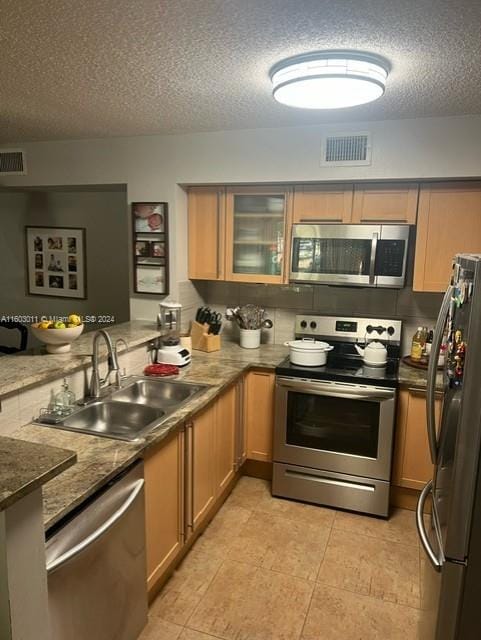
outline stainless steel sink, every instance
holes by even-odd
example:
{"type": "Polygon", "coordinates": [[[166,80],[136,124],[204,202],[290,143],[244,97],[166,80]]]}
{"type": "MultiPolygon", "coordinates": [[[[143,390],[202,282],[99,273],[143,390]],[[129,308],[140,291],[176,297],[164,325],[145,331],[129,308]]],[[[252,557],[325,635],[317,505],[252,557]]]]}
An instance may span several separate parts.
{"type": "Polygon", "coordinates": [[[110,437],[116,439],[131,441],[139,439],[143,433],[154,427],[165,414],[163,410],[139,404],[112,401],[108,400],[94,403],[84,407],[65,419],[62,425],[64,429],[90,434],[110,437]]]}
{"type": "Polygon", "coordinates": [[[169,416],[191,399],[207,390],[210,385],[188,383],[179,381],[138,377],[134,376],[124,379],[122,388],[118,390],[108,387],[105,396],[81,407],[59,422],[42,420],[42,415],[35,423],[45,426],[115,439],[130,441],[139,440],[156,427],[160,426],[169,416]]]}
{"type": "Polygon", "coordinates": [[[123,402],[136,403],[162,409],[178,406],[195,395],[201,390],[205,389],[205,385],[199,385],[181,382],[146,378],[148,379],[139,379],[120,390],[113,393],[111,397],[117,402],[123,402]]]}

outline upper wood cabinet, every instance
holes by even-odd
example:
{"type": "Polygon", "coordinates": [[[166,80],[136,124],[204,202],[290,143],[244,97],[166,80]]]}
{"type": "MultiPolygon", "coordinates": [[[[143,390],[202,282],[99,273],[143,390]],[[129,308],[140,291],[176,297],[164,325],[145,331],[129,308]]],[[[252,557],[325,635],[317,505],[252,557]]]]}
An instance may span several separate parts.
{"type": "Polygon", "coordinates": [[[418,183],[371,183],[367,184],[355,184],[354,192],[351,223],[371,223],[375,222],[415,224],[418,200],[418,183]]]}
{"type": "MultiPolygon", "coordinates": [[[[411,489],[421,490],[432,477],[433,468],[431,463],[427,436],[426,417],[426,393],[422,391],[404,389],[399,392],[396,434],[396,441],[394,453],[393,472],[393,484],[399,486],[411,489]]],[[[442,403],[442,397],[440,393],[436,401],[436,415],[438,422],[442,403]]]]}
{"type": "Polygon", "coordinates": [[[229,188],[226,192],[225,279],[230,281],[264,283],[282,283],[287,281],[286,257],[288,253],[290,226],[292,215],[292,189],[288,187],[270,186],[229,188]]]}
{"type": "Polygon", "coordinates": [[[275,374],[267,371],[252,371],[247,374],[245,384],[245,420],[247,432],[247,459],[272,462],[273,431],[274,425],[274,402],[275,374]]]}
{"type": "Polygon", "coordinates": [[[464,181],[457,183],[434,183],[421,185],[419,202],[413,289],[419,291],[441,292],[445,290],[449,283],[452,270],[452,261],[456,253],[481,253],[481,183],[464,181]]]}
{"type": "Polygon", "coordinates": [[[351,221],[352,204],[353,196],[353,184],[332,185],[326,184],[319,185],[297,185],[294,187],[293,210],[293,223],[317,222],[347,223],[351,221]]]}
{"type": "Polygon", "coordinates": [[[195,187],[189,188],[188,195],[188,273],[190,279],[223,280],[225,260],[224,250],[225,220],[225,187],[195,187]]]}
{"type": "Polygon", "coordinates": [[[160,580],[169,566],[175,559],[183,545],[184,487],[184,433],[177,433],[148,452],[144,462],[146,535],[146,552],[148,583],[149,591],[160,580]]]}

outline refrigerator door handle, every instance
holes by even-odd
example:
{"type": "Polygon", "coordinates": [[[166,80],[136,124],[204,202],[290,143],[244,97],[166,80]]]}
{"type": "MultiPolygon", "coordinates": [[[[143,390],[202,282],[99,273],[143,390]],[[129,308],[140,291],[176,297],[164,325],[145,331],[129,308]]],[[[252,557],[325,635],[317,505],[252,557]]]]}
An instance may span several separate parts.
{"type": "Polygon", "coordinates": [[[429,481],[421,492],[416,509],[416,524],[419,536],[423,547],[432,565],[436,571],[440,572],[442,568],[444,557],[439,558],[435,553],[431,546],[425,527],[424,518],[424,508],[427,497],[432,493],[432,481],[429,481]]]}
{"type": "Polygon", "coordinates": [[[427,377],[426,409],[427,417],[427,431],[431,461],[434,466],[437,462],[438,448],[436,428],[435,405],[436,382],[438,358],[443,336],[445,326],[449,312],[453,289],[451,285],[447,289],[441,306],[434,333],[431,354],[429,361],[427,377]]]}

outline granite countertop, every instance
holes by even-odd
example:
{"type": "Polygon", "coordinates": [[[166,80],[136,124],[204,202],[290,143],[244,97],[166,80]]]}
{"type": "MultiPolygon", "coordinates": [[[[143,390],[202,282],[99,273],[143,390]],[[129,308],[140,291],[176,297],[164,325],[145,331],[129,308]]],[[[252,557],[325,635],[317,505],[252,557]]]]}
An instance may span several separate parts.
{"type": "MultiPolygon", "coordinates": [[[[406,364],[401,361],[399,366],[398,375],[399,386],[404,387],[420,389],[426,389],[427,383],[427,370],[415,368],[406,364]]],[[[438,372],[436,380],[436,390],[441,391],[443,390],[443,377],[441,372],[438,372]]]]}
{"type": "MultiPolygon", "coordinates": [[[[22,352],[12,355],[7,355],[0,357],[0,398],[15,392],[22,391],[41,383],[60,378],[65,375],[87,367],[91,364],[92,344],[94,332],[88,332],[83,334],[72,343],[70,352],[63,354],[48,354],[43,350],[22,352]]],[[[105,327],[114,342],[121,337],[126,341],[129,349],[141,345],[158,336],[159,332],[156,323],[144,321],[133,321],[105,327]]],[[[106,358],[105,342],[101,342],[101,360],[106,358]]],[[[118,350],[120,354],[125,350],[125,345],[120,342],[118,350]]]]}
{"type": "MultiPolygon", "coordinates": [[[[282,345],[261,345],[260,349],[250,350],[241,348],[237,343],[223,341],[221,350],[210,354],[194,351],[192,365],[180,373],[177,379],[211,385],[206,391],[193,399],[176,412],[160,427],[149,433],[142,441],[131,443],[110,439],[74,433],[31,424],[20,428],[12,436],[22,440],[45,445],[59,446],[76,451],[78,460],[76,465],[44,486],[44,522],[47,529],[53,525],[137,459],[142,458],[146,451],[160,442],[192,416],[210,403],[225,388],[234,382],[249,369],[256,368],[274,369],[288,354],[288,349],[282,345]]],[[[426,388],[426,371],[411,368],[401,363],[399,374],[401,386],[426,388]]],[[[136,342],[140,344],[151,339],[156,332],[152,333],[152,324],[128,323],[135,338],[128,343],[136,342]]],[[[119,325],[116,335],[126,332],[119,325]]]]}
{"type": "Polygon", "coordinates": [[[0,437],[0,510],[4,510],[22,498],[43,485],[73,465],[76,460],[76,454],[71,451],[6,437],[0,437]]]}
{"type": "MultiPolygon", "coordinates": [[[[205,407],[226,387],[237,380],[251,365],[250,361],[240,362],[235,359],[235,344],[232,355],[224,359],[212,354],[193,355],[193,364],[186,370],[182,371],[176,379],[211,385],[205,392],[194,398],[173,414],[158,428],[148,433],[142,441],[130,443],[116,440],[75,433],[32,424],[21,427],[11,435],[15,438],[44,445],[53,445],[71,449],[77,452],[77,464],[60,476],[44,486],[44,522],[46,530],[56,523],[137,459],[142,458],[146,451],[160,442],[192,416],[205,407]]],[[[287,354],[285,347],[267,347],[264,355],[258,355],[254,366],[273,369],[287,354]]]]}

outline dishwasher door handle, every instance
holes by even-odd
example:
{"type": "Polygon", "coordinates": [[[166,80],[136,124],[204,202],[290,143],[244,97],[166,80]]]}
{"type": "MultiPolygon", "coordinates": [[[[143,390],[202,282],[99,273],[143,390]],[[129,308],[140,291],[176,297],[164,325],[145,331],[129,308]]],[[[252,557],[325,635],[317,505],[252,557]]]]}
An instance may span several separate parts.
{"type": "Polygon", "coordinates": [[[128,510],[134,502],[140,493],[144,485],[144,478],[135,482],[133,489],[123,504],[106,520],[92,533],[48,564],[46,568],[49,574],[58,569],[74,558],[100,538],[110,530],[113,526],[128,510]]]}

